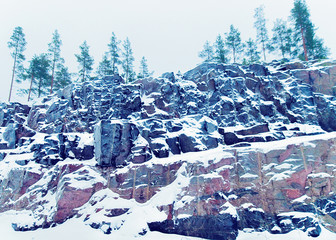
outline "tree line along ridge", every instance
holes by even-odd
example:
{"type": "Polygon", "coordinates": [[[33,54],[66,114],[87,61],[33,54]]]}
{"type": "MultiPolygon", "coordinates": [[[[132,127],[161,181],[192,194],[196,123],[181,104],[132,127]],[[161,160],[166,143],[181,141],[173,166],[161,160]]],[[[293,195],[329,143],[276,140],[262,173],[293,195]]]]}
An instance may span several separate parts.
{"type": "MultiPolygon", "coordinates": [[[[242,42],[239,30],[230,24],[230,31],[223,36],[219,34],[213,45],[207,40],[198,55],[206,62],[233,63],[251,64],[262,61],[266,62],[266,52],[279,54],[283,58],[298,59],[307,61],[313,59],[323,59],[328,57],[329,49],[324,46],[323,39],[316,36],[316,28],[310,18],[310,12],[305,0],[294,0],[294,4],[288,21],[277,18],[272,29],[273,35],[269,37],[263,6],[256,8],[254,14],[254,26],[257,32],[256,39],[249,38],[246,42],[242,42]]],[[[75,74],[69,72],[61,55],[62,40],[57,30],[54,31],[47,53],[36,54],[29,60],[28,67],[24,67],[26,42],[22,27],[18,26],[14,30],[8,44],[13,60],[13,67],[8,101],[11,101],[14,82],[21,83],[27,79],[30,83],[28,89],[21,88],[20,93],[27,95],[28,102],[33,97],[40,97],[64,87],[72,82],[75,74]]],[[[146,57],[142,57],[138,74],[134,70],[134,57],[130,41],[128,37],[123,41],[118,40],[114,32],[113,33],[107,46],[107,50],[99,63],[95,73],[97,77],[101,78],[108,75],[120,74],[124,78],[126,83],[131,82],[137,78],[144,78],[152,76],[153,72],[149,70],[146,57]]],[[[89,51],[90,47],[85,40],[79,47],[80,52],[75,55],[80,69],[76,75],[78,80],[83,82],[95,78],[92,75],[94,60],[89,51]]]]}

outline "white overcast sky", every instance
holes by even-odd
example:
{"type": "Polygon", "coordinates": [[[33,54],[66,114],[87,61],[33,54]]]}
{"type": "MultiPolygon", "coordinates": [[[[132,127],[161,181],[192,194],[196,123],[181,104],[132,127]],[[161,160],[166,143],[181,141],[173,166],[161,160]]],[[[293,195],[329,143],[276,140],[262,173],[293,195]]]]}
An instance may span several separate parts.
{"type": "MultiPolygon", "coordinates": [[[[77,71],[77,65],[74,54],[79,52],[79,45],[86,39],[96,64],[101,60],[103,54],[106,50],[112,31],[122,40],[129,36],[136,61],[136,71],[138,71],[138,63],[143,55],[147,58],[150,69],[155,71],[155,76],[170,71],[179,71],[184,72],[196,66],[202,60],[198,58],[198,54],[206,40],[213,42],[218,34],[228,32],[230,24],[234,24],[241,32],[242,39],[246,40],[250,37],[255,38],[256,33],[253,24],[254,9],[265,4],[265,13],[269,30],[270,31],[276,18],[282,18],[287,19],[293,6],[293,0],[51,0],[0,0],[0,101],[7,101],[13,62],[7,44],[15,26],[21,26],[26,36],[27,46],[25,54],[28,61],[34,54],[44,53],[55,29],[59,31],[63,44],[61,49],[67,65],[73,73],[77,71]]],[[[334,27],[336,20],[336,0],[307,0],[310,9],[312,21],[318,29],[316,34],[324,39],[326,44],[331,50],[333,59],[336,55],[336,33],[334,27]]],[[[19,87],[15,83],[15,88],[19,87]]]]}

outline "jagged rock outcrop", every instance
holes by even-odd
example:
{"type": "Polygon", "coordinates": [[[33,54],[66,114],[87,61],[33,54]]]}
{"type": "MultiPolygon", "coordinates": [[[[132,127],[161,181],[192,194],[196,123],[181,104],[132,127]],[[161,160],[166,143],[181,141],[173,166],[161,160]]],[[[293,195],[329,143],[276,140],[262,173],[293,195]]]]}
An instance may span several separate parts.
{"type": "Polygon", "coordinates": [[[129,160],[130,151],[132,146],[137,139],[139,134],[139,131],[134,124],[130,123],[126,121],[114,120],[110,121],[106,120],[101,120],[96,126],[94,134],[95,144],[95,153],[96,159],[99,165],[103,166],[107,166],[120,167],[126,165],[129,160]]]}
{"type": "Polygon", "coordinates": [[[94,228],[109,234],[125,229],[128,221],[143,216],[136,229],[132,230],[137,237],[153,231],[214,239],[236,239],[239,232],[247,228],[277,234],[282,234],[299,228],[310,236],[318,237],[325,227],[335,232],[336,219],[335,178],[336,174],[335,141],[336,100],[333,93],[336,82],[336,63],[282,63],[274,61],[268,65],[255,64],[248,66],[204,63],[181,76],[167,73],[158,78],[141,79],[131,84],[123,84],[123,79],[117,75],[79,84],[73,84],[31,106],[14,103],[0,106],[1,139],[0,146],[0,213],[14,209],[28,215],[29,223],[17,221],[12,224],[16,230],[23,231],[55,226],[75,217],[94,228]]]}
{"type": "MultiPolygon", "coordinates": [[[[273,61],[270,66],[254,64],[249,66],[229,65],[206,63],[199,66],[180,77],[170,73],[164,74],[162,78],[155,79],[151,78],[139,80],[130,86],[122,84],[123,80],[117,75],[81,84],[70,85],[55,96],[50,96],[31,108],[22,106],[14,108],[15,116],[27,116],[27,127],[35,131],[49,134],[53,133],[82,132],[93,133],[96,125],[101,121],[105,124],[116,119],[129,122],[138,132],[138,140],[132,137],[123,144],[122,154],[118,153],[118,147],[108,148],[116,153],[106,153],[106,159],[101,161],[102,165],[121,166],[133,161],[140,162],[149,160],[152,156],[167,157],[170,153],[177,154],[214,148],[223,143],[230,145],[243,143],[275,141],[296,135],[312,134],[300,128],[288,128],[289,124],[296,123],[320,126],[324,131],[332,131],[336,129],[335,121],[336,117],[334,109],[335,98],[321,93],[331,93],[333,84],[321,85],[322,79],[329,83],[334,81],[334,65],[309,67],[301,63],[293,63],[281,64],[273,61]],[[248,129],[268,123],[268,130],[263,132],[248,133],[248,129]],[[319,81],[310,81],[307,77],[314,73],[322,77],[319,81]],[[229,129],[235,126],[240,126],[241,131],[229,129]],[[119,156],[123,159],[116,162],[111,159],[119,156]],[[193,128],[193,134],[188,130],[193,128]],[[142,144],[135,146],[134,142],[142,144]],[[208,123],[203,124],[202,119],[208,123]],[[209,130],[207,125],[211,124],[209,130]]],[[[9,145],[13,147],[13,136],[8,120],[3,120],[4,125],[8,125],[5,136],[9,145]]],[[[96,134],[97,141],[110,141],[108,133],[105,138],[96,134]]],[[[118,135],[129,138],[127,131],[118,130],[118,135]]],[[[97,146],[96,153],[106,151],[101,149],[97,146]]],[[[122,129],[122,122],[117,128],[122,129]]],[[[100,147],[106,146],[105,142],[100,147]]]]}

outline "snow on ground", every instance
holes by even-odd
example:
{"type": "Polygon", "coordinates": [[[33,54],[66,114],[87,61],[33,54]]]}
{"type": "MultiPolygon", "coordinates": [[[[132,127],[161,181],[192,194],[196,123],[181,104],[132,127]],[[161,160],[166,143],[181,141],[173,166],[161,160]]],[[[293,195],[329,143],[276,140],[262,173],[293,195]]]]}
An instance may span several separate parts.
{"type": "Polygon", "coordinates": [[[293,144],[299,145],[300,144],[307,144],[307,142],[318,140],[326,140],[334,138],[336,138],[336,132],[330,132],[332,133],[327,133],[316,135],[310,135],[306,136],[294,137],[287,139],[277,141],[275,145],[274,142],[265,142],[267,143],[261,142],[251,143],[251,146],[245,148],[241,147],[238,149],[248,149],[259,150],[263,152],[264,153],[266,153],[272,150],[279,149],[286,149],[287,146],[293,144]]]}
{"type": "MultiPolygon", "coordinates": [[[[154,155],[151,161],[144,163],[149,165],[152,164],[161,164],[163,165],[181,161],[182,162],[187,162],[191,164],[200,163],[205,167],[207,167],[211,164],[214,164],[220,161],[221,159],[226,158],[232,158],[234,157],[233,153],[229,152],[230,151],[225,151],[225,146],[221,145],[220,145],[216,148],[204,151],[196,152],[192,152],[184,153],[180,155],[174,155],[170,156],[167,158],[156,158],[154,155]]],[[[121,170],[117,169],[119,170],[117,171],[123,171],[121,170]]]]}
{"type": "MultiPolygon", "coordinates": [[[[3,214],[0,214],[0,223],[1,240],[60,240],[58,239],[67,240],[79,239],[84,240],[93,240],[97,239],[102,240],[109,240],[113,239],[124,240],[136,239],[143,240],[201,240],[201,238],[190,237],[172,234],[165,234],[157,232],[148,232],[147,235],[134,237],[126,234],[125,232],[121,233],[117,231],[109,235],[105,234],[99,230],[95,230],[88,226],[83,224],[82,220],[77,218],[71,219],[64,223],[53,228],[43,229],[39,229],[34,231],[22,232],[15,232],[11,226],[11,222],[16,218],[21,216],[14,211],[3,214]]],[[[254,232],[248,228],[243,231],[239,231],[238,240],[284,240],[282,239],[291,240],[329,240],[336,239],[336,234],[329,231],[322,227],[322,231],[320,236],[316,238],[310,237],[306,233],[299,230],[295,230],[285,234],[271,234],[267,232],[254,232]]]]}
{"type": "Polygon", "coordinates": [[[322,227],[321,226],[322,230],[321,235],[318,237],[309,237],[306,232],[304,232],[300,230],[294,230],[286,234],[272,234],[268,232],[254,232],[251,230],[246,229],[245,231],[239,231],[239,234],[236,240],[289,240],[331,240],[336,239],[336,234],[331,232],[326,229],[322,227]]]}
{"type": "Polygon", "coordinates": [[[163,240],[200,240],[200,238],[189,237],[176,235],[172,234],[164,234],[157,232],[150,232],[143,236],[139,236],[136,238],[130,236],[124,233],[115,232],[110,235],[104,234],[102,231],[93,229],[90,226],[84,225],[81,219],[75,218],[71,219],[64,223],[53,228],[43,229],[39,229],[34,231],[22,232],[17,232],[12,229],[11,224],[16,218],[21,216],[16,213],[15,211],[11,211],[4,214],[0,214],[0,226],[1,240],[60,240],[58,239],[67,240],[72,240],[76,239],[87,240],[109,240],[113,239],[120,240],[128,240],[132,239],[147,240],[154,240],[158,239],[163,240]]]}

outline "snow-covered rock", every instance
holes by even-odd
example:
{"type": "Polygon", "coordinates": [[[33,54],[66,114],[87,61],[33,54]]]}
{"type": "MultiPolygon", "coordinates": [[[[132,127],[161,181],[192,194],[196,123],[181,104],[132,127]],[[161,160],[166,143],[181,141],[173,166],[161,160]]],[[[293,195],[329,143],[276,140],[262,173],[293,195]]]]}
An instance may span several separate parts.
{"type": "Polygon", "coordinates": [[[335,64],[319,65],[308,63],[281,63],[274,61],[269,65],[254,64],[247,66],[204,63],[181,76],[167,73],[156,79],[150,78],[138,80],[131,84],[123,84],[123,79],[117,75],[70,86],[30,107],[16,103],[0,105],[0,212],[5,216],[20,215],[11,221],[13,227],[17,232],[52,227],[68,223],[70,219],[76,219],[83,224],[116,237],[125,236],[129,239],[150,237],[153,231],[213,239],[236,239],[248,232],[268,231],[273,234],[285,234],[297,230],[305,232],[307,237],[325,235],[326,228],[336,232],[336,160],[335,156],[336,102],[332,86],[336,83],[335,64]]]}

